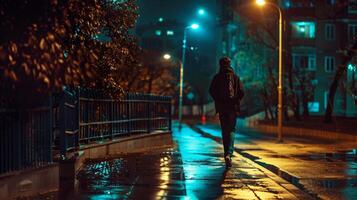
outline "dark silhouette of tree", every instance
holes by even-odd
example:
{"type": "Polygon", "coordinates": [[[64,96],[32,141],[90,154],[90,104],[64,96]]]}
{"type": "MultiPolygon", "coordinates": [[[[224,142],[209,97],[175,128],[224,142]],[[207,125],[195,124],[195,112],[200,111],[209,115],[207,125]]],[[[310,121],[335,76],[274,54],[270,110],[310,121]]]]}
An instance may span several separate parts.
{"type": "Polygon", "coordinates": [[[137,8],[134,0],[121,1],[103,0],[30,0],[3,0],[0,6],[0,76],[1,102],[7,104],[12,103],[25,104],[30,100],[22,97],[42,96],[66,86],[72,87],[81,86],[90,87],[102,90],[109,94],[118,95],[123,91],[121,85],[126,89],[130,88],[123,77],[134,77],[140,64],[138,57],[140,50],[134,39],[129,33],[129,29],[135,25],[137,17],[137,8]]]}

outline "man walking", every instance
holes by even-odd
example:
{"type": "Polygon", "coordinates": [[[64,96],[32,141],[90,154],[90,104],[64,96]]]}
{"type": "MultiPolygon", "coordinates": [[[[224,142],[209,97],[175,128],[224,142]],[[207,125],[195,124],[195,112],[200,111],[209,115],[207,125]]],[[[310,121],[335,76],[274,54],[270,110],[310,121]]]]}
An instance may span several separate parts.
{"type": "Polygon", "coordinates": [[[237,115],[240,111],[240,102],[244,95],[243,87],[238,76],[234,74],[234,72],[231,66],[231,60],[227,57],[222,57],[219,62],[220,68],[218,73],[214,77],[211,83],[209,90],[210,94],[214,100],[215,104],[216,111],[219,115],[220,123],[222,131],[222,135],[224,150],[224,157],[226,165],[226,168],[230,168],[232,166],[231,162],[231,158],[233,154],[234,148],[234,130],[236,125],[236,121],[237,115]]]}

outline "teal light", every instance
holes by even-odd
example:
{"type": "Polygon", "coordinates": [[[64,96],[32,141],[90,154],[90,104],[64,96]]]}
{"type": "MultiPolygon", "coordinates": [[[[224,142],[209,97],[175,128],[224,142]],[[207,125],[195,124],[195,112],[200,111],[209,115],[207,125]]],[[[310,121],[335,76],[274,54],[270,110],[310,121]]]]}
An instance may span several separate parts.
{"type": "Polygon", "coordinates": [[[166,34],[167,32],[167,35],[174,35],[174,31],[170,30],[167,30],[166,34]]]}
{"type": "Polygon", "coordinates": [[[161,16],[158,20],[159,22],[163,22],[164,20],[161,16]]]}
{"type": "Polygon", "coordinates": [[[192,29],[198,29],[199,27],[199,25],[195,23],[190,26],[192,29]]]}
{"type": "Polygon", "coordinates": [[[293,32],[293,37],[300,38],[315,38],[315,22],[307,21],[301,21],[297,22],[291,22],[291,25],[294,31],[293,32]]]}
{"type": "Polygon", "coordinates": [[[300,32],[305,32],[305,26],[300,26],[299,29],[300,32]]]}
{"type": "Polygon", "coordinates": [[[156,30],[155,33],[158,37],[159,36],[162,34],[161,30],[156,30]]]}
{"type": "Polygon", "coordinates": [[[191,91],[187,96],[188,99],[192,100],[194,97],[194,95],[191,91]]]}
{"type": "Polygon", "coordinates": [[[199,15],[204,15],[205,14],[205,10],[203,9],[199,9],[198,12],[199,15]]]}
{"type": "Polygon", "coordinates": [[[357,71],[356,66],[351,63],[349,63],[347,67],[348,69],[349,70],[353,72],[357,71]]]}

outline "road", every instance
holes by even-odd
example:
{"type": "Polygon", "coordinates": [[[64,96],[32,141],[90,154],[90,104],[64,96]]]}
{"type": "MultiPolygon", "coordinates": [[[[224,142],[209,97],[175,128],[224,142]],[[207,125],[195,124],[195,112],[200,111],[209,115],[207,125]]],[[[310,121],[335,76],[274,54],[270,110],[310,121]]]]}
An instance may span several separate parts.
{"type": "MultiPolygon", "coordinates": [[[[269,137],[259,133],[248,130],[238,130],[235,139],[235,143],[236,151],[264,167],[279,175],[303,190],[319,199],[357,199],[357,144],[352,142],[322,141],[315,139],[289,138],[285,138],[283,143],[277,143],[275,138],[269,137]]],[[[219,126],[214,124],[196,125],[203,134],[207,134],[214,139],[219,141],[221,137],[219,126]]]]}

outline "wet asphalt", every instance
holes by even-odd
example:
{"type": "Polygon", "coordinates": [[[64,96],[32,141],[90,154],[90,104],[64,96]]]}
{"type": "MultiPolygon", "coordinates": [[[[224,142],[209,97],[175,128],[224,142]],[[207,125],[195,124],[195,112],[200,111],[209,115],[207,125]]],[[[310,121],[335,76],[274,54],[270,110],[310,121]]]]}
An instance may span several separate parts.
{"type": "Polygon", "coordinates": [[[158,149],[137,154],[129,154],[107,160],[97,160],[88,162],[86,166],[78,175],[80,189],[75,199],[111,199],[312,199],[312,197],[293,185],[272,173],[268,170],[237,153],[233,158],[233,167],[228,170],[225,169],[222,146],[219,141],[185,126],[179,131],[175,125],[172,136],[175,142],[174,146],[170,148],[158,149]]]}

